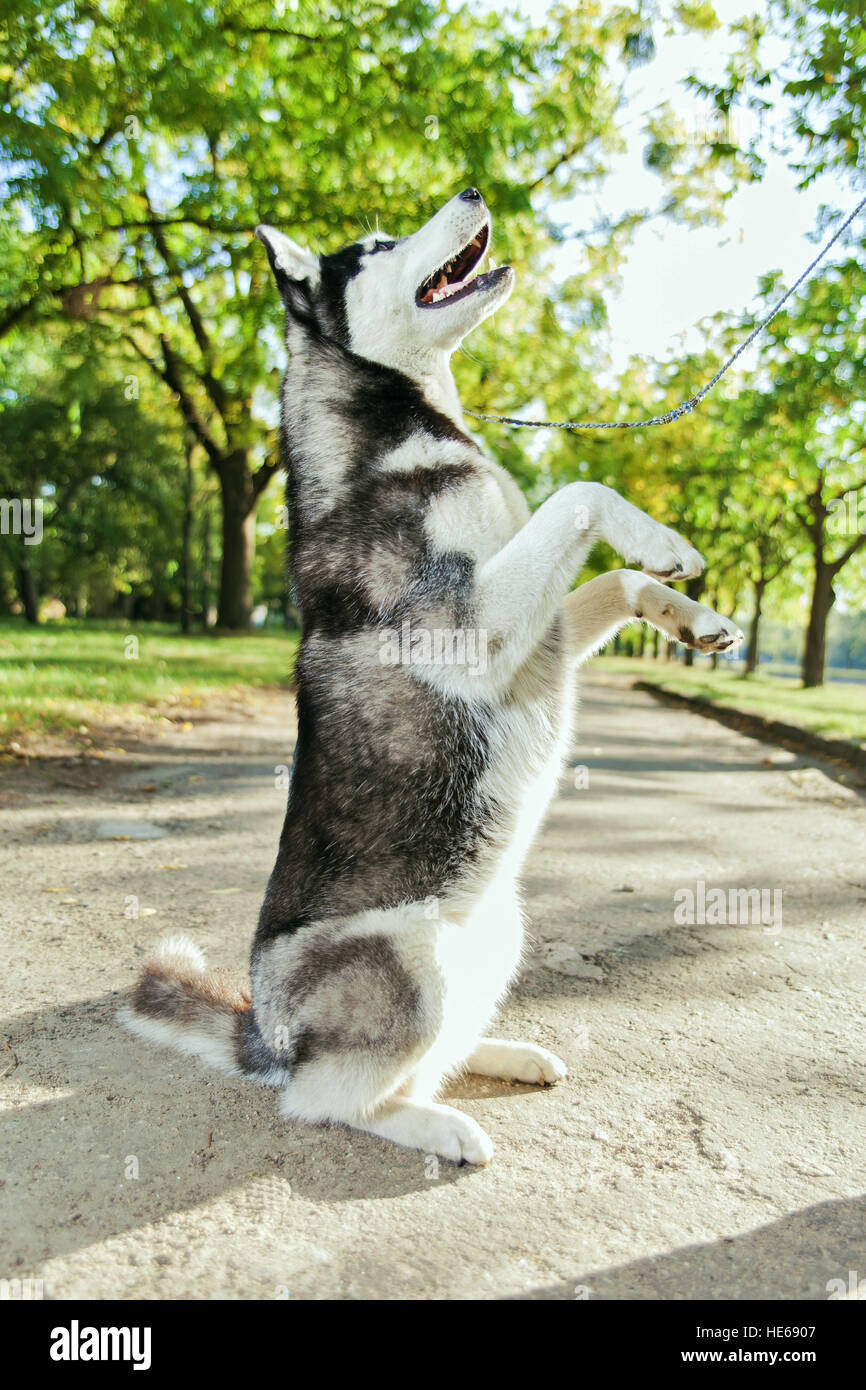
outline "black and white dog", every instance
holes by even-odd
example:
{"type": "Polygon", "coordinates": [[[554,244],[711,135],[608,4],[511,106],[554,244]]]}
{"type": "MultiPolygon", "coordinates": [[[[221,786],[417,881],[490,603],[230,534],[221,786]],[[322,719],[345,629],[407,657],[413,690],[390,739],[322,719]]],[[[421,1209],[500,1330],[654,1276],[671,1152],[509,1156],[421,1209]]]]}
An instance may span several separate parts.
{"type": "Polygon", "coordinates": [[[510,266],[478,273],[489,245],[492,222],[480,193],[467,188],[412,235],[397,241],[375,234],[335,254],[317,257],[271,227],[259,227],[284,302],[289,363],[283,387],[283,440],[291,517],[291,555],[303,633],[297,670],[299,732],[285,824],[253,947],[251,1001],[206,969],[200,950],[184,938],[168,940],[148,967],[124,1015],[130,1028],[229,1071],[280,1087],[286,1117],[343,1123],[425,1152],[478,1164],[491,1158],[492,1143],[473,1118],[436,1100],[444,1081],[462,1069],[525,1082],[554,1083],[565,1075],[565,1065],[543,1047],[484,1035],[522,959],[523,929],[518,873],[554,790],[570,736],[575,668],[634,618],[707,652],[729,649],[743,636],[731,623],[660,582],[699,574],[704,561],[689,544],[602,485],[582,481],[565,486],[531,516],[518,486],[468,435],[448,361],[465,335],[507,300],[515,281],[510,266]],[[600,537],[640,569],[614,570],[571,591],[586,555],[600,537]]]}

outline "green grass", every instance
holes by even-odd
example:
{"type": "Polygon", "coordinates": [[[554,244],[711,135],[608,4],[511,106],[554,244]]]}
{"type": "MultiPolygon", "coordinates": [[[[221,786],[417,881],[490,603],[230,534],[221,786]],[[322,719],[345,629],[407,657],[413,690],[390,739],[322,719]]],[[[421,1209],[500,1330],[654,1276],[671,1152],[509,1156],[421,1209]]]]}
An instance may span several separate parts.
{"type": "Polygon", "coordinates": [[[216,695],[248,689],[290,685],[298,635],[277,631],[240,636],[182,635],[168,625],[66,620],[34,628],[17,619],[0,620],[0,751],[24,737],[27,744],[42,735],[86,736],[101,727],[161,718],[179,709],[197,709],[216,695]],[[135,649],[129,639],[137,639],[137,659],[126,654],[135,649]]]}
{"type": "Polygon", "coordinates": [[[690,668],[671,662],[622,657],[601,657],[593,665],[598,670],[627,674],[637,680],[652,682],[680,694],[701,697],[716,704],[792,724],[821,736],[849,740],[862,745],[866,742],[866,684],[834,684],[807,690],[801,688],[796,680],[764,674],[744,678],[724,663],[714,672],[704,661],[690,668]]]}
{"type": "MultiPolygon", "coordinates": [[[[87,743],[102,727],[130,725],[166,717],[178,718],[205,705],[212,697],[254,689],[290,685],[298,635],[277,631],[239,636],[192,635],[186,638],[167,625],[67,620],[33,629],[19,619],[0,620],[0,752],[21,741],[29,748],[43,735],[59,735],[87,743]],[[138,659],[126,658],[129,637],[138,638],[138,659]]],[[[704,661],[689,669],[672,662],[602,656],[593,668],[653,682],[681,694],[695,695],[732,708],[791,723],[821,735],[866,743],[866,684],[834,684],[815,690],[801,690],[795,681],[764,673],[744,680],[725,663],[714,673],[704,661]]]]}

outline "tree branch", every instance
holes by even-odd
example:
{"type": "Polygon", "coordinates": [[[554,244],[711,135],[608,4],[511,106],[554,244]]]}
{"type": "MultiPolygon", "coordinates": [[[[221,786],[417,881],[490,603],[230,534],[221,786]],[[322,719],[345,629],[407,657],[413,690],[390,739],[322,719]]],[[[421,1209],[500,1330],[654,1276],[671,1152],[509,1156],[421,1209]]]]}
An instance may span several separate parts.
{"type": "Polygon", "coordinates": [[[554,161],[551,165],[528,186],[528,192],[533,192],[550,178],[564,165],[568,163],[578,155],[585,147],[587,140],[583,139],[567,149],[565,153],[554,161]]]}
{"type": "Polygon", "coordinates": [[[258,498],[265,489],[272,478],[278,470],[280,466],[278,462],[268,462],[266,461],[253,473],[251,481],[254,498],[258,498]]]}
{"type": "Polygon", "coordinates": [[[829,500],[832,501],[840,500],[850,493],[856,493],[866,488],[866,476],[862,480],[857,483],[848,485],[847,487],[840,487],[829,500]]]}
{"type": "Polygon", "coordinates": [[[314,35],[302,32],[289,30],[270,25],[263,25],[247,26],[232,20],[225,20],[220,23],[219,27],[222,32],[253,36],[284,37],[315,44],[325,43],[338,35],[332,34],[314,35]]]}
{"type": "Polygon", "coordinates": [[[223,458],[223,452],[211,434],[206,423],[184,385],[180,368],[180,359],[174,352],[164,334],[159,333],[159,340],[163,358],[162,367],[142,348],[131,334],[121,334],[122,338],[131,345],[137,354],[157,376],[178,398],[183,419],[198,442],[202,445],[215,469],[219,471],[223,458]]]}
{"type": "Polygon", "coordinates": [[[161,228],[180,225],[190,225],[225,234],[235,233],[249,235],[255,231],[255,225],[245,226],[184,213],[169,217],[151,217],[138,220],[122,219],[116,222],[106,222],[102,224],[102,231],[141,230],[151,230],[156,227],[161,228]]]}
{"type": "Polygon", "coordinates": [[[167,245],[162,229],[155,226],[152,230],[153,239],[171,276],[172,283],[182,303],[203,359],[203,370],[199,375],[212,402],[225,424],[226,394],[221,383],[212,373],[213,349],[201,315],[183,280],[182,273],[167,245]]]}
{"type": "Polygon", "coordinates": [[[851,543],[842,554],[828,566],[831,573],[834,577],[852,557],[858,551],[866,544],[866,531],[856,535],[851,543]]]}
{"type": "Polygon", "coordinates": [[[155,282],[171,278],[170,273],[156,271],[118,279],[107,276],[100,276],[90,280],[53,286],[42,286],[23,302],[6,310],[0,317],[0,340],[7,334],[38,305],[39,301],[44,298],[58,299],[62,301],[75,303],[89,292],[97,292],[116,287],[147,286],[155,282]]]}

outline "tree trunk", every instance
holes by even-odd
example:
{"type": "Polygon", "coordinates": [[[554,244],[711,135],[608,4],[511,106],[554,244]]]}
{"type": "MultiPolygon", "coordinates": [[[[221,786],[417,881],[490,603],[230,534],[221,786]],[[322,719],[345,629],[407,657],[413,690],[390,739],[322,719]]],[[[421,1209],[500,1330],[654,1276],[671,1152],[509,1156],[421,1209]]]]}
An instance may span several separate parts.
{"type": "Polygon", "coordinates": [[[185,635],[190,632],[192,596],[191,598],[191,554],[192,512],[193,450],[191,446],[187,449],[184,483],[184,508],[182,526],[181,555],[181,630],[185,635]]]}
{"type": "Polygon", "coordinates": [[[767,580],[761,579],[754,582],[754,604],[745,664],[745,674],[749,675],[754,673],[758,667],[759,649],[759,631],[763,600],[767,580]]]}
{"type": "Polygon", "coordinates": [[[833,571],[822,558],[815,555],[815,575],[809,619],[802,661],[802,676],[804,687],[812,688],[823,685],[824,675],[827,619],[835,601],[835,593],[833,589],[833,571]]]}
{"type": "Polygon", "coordinates": [[[202,562],[201,585],[201,623],[204,630],[208,629],[211,589],[211,572],[210,568],[211,552],[211,520],[209,504],[209,499],[206,499],[202,517],[202,562]]]}
{"type": "MultiPolygon", "coordinates": [[[[698,575],[686,581],[685,590],[687,596],[695,602],[699,602],[704,588],[704,579],[702,575],[698,575]]],[[[686,647],[684,654],[684,662],[685,666],[689,667],[693,666],[695,657],[695,650],[691,647],[686,647]]]]}
{"type": "Polygon", "coordinates": [[[218,625],[223,628],[240,630],[250,627],[252,607],[252,569],[255,546],[256,499],[253,492],[245,454],[239,453],[227,457],[221,470],[222,514],[222,536],[223,544],[218,611],[218,625]]]}
{"type": "Polygon", "coordinates": [[[26,620],[29,624],[37,625],[39,621],[38,604],[38,591],[35,577],[29,564],[23,561],[17,565],[17,585],[26,620]]]}

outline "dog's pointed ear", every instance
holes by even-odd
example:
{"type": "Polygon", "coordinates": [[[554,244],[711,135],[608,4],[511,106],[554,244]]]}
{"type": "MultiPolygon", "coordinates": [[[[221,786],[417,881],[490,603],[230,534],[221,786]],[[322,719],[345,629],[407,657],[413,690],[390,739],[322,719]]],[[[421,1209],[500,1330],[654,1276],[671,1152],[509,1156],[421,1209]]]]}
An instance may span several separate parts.
{"type": "Polygon", "coordinates": [[[319,262],[315,255],[283,233],[268,225],[258,225],[255,230],[255,234],[265,247],[279,288],[284,297],[290,288],[304,282],[316,283],[319,276],[319,262]]]}

